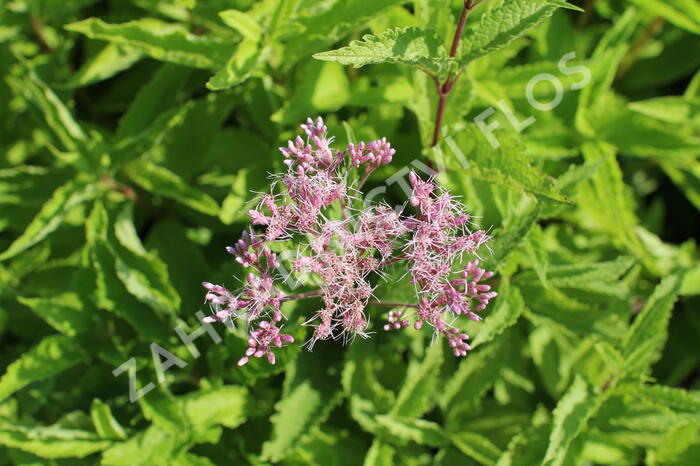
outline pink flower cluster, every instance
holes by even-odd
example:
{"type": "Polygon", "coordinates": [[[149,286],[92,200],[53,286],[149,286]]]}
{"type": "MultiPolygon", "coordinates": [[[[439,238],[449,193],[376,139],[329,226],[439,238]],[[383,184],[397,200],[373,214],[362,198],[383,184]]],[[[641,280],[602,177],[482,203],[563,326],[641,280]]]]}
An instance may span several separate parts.
{"type": "Polygon", "coordinates": [[[444,335],[456,356],[465,356],[470,349],[467,335],[452,325],[461,314],[475,321],[496,293],[483,282],[494,274],[478,267],[477,250],[490,239],[484,230],[470,230],[470,217],[456,199],[431,180],[424,181],[414,172],[410,173],[412,215],[403,215],[384,204],[364,205],[360,188],[375,169],[391,162],[395,151],[385,138],[367,143],[349,144],[344,152],[333,148],[322,118],[301,125],[306,138],[298,136],[281,149],[288,173],[275,176],[270,193],[262,197],[254,210],[249,211],[251,222],[259,231],[246,231],[235,245],[226,249],[240,265],[250,270],[241,290],[233,292],[220,285],[204,283],[213,314],[205,318],[206,322],[246,320],[249,330],[248,349],[237,364],[246,364],[250,357],[265,358],[273,365],[276,358],[271,351],[295,340],[282,332],[283,302],[320,296],[322,305],[307,321],[314,329],[308,344],[311,349],[317,340],[338,339],[351,340],[358,335],[366,339],[369,333],[368,306],[391,306],[385,331],[410,326],[420,330],[427,324],[437,333],[444,335]],[[382,277],[387,267],[401,267],[415,290],[415,302],[387,303],[375,298],[372,276],[382,277]],[[286,272],[272,249],[283,241],[295,243],[289,274],[309,276],[318,288],[291,296],[283,292],[286,272]]]}

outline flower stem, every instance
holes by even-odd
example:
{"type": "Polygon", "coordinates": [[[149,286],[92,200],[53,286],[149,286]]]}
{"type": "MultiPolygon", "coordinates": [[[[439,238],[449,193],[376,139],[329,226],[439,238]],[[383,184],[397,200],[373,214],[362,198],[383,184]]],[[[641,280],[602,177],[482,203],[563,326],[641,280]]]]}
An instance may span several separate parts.
{"type": "MultiPolygon", "coordinates": [[[[455,77],[450,73],[441,85],[436,79],[436,87],[439,98],[432,140],[431,147],[436,146],[439,142],[441,128],[447,97],[460,75],[459,72],[455,77]]],[[[472,0],[465,0],[461,14],[455,32],[452,43],[449,56],[453,59],[456,55],[461,37],[469,14],[480,2],[475,2],[472,0]]]]}

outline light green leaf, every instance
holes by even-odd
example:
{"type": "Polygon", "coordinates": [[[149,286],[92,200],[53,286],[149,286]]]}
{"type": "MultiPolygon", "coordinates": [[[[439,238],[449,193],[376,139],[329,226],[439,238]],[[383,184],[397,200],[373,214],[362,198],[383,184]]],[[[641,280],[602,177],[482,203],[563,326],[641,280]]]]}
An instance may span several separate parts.
{"type": "Polygon", "coordinates": [[[289,364],[286,373],[282,398],[275,406],[275,414],[271,416],[272,428],[272,436],[263,445],[261,458],[271,461],[279,461],[296,448],[300,440],[310,432],[313,427],[324,421],[331,411],[341,399],[340,380],[334,367],[334,353],[317,348],[312,352],[302,352],[298,358],[289,364]]]}
{"type": "Polygon", "coordinates": [[[667,328],[673,307],[680,291],[682,280],[682,274],[676,273],[666,277],[659,283],[628,331],[622,343],[622,353],[625,360],[625,371],[632,376],[637,376],[648,369],[658,358],[667,337],[667,328]]]}
{"type": "Polygon", "coordinates": [[[220,388],[192,393],[181,398],[184,404],[184,411],[191,424],[201,429],[216,425],[221,425],[233,429],[246,421],[248,402],[248,392],[245,387],[237,386],[226,386],[220,388]]]}
{"type": "Polygon", "coordinates": [[[588,421],[599,409],[606,395],[597,395],[592,387],[581,377],[577,376],[554,410],[553,417],[553,424],[545,457],[542,465],[563,465],[570,446],[586,425],[588,421]]]}
{"type": "Polygon", "coordinates": [[[94,206],[86,223],[86,236],[90,259],[95,271],[96,301],[99,307],[106,309],[125,319],[139,334],[144,342],[161,342],[167,339],[171,333],[171,329],[163,324],[150,308],[143,305],[132,296],[116,274],[115,241],[110,234],[110,219],[104,206],[99,200],[94,206]]]}
{"type": "Polygon", "coordinates": [[[357,68],[370,64],[389,63],[408,65],[417,67],[438,76],[443,75],[454,69],[454,60],[446,55],[440,39],[436,35],[434,31],[423,30],[416,27],[390,29],[378,35],[366,35],[360,40],[351,42],[348,46],[336,50],[314,54],[315,59],[330,61],[336,61],[345,65],[353,65],[357,68]]]}
{"type": "Polygon", "coordinates": [[[76,340],[62,335],[53,335],[43,339],[36,346],[29,350],[8,366],[6,371],[0,380],[0,402],[6,399],[12,394],[33,382],[48,379],[78,364],[87,360],[82,344],[76,340]]]}
{"type": "Polygon", "coordinates": [[[539,280],[545,288],[547,286],[547,278],[548,258],[544,243],[542,228],[537,223],[530,229],[525,242],[525,250],[531,266],[534,270],[539,280]]]}
{"type": "Polygon", "coordinates": [[[474,339],[472,345],[475,348],[494,339],[508,328],[515,324],[524,309],[524,301],[518,289],[510,284],[510,282],[503,280],[497,289],[499,294],[495,300],[495,306],[488,314],[479,328],[477,336],[474,339]]]}
{"type": "Polygon", "coordinates": [[[120,72],[130,68],[135,63],[143,57],[142,52],[137,48],[112,43],[108,43],[103,49],[88,60],[70,79],[63,87],[72,88],[77,88],[91,85],[103,81],[112,77],[120,72]]]}
{"type": "Polygon", "coordinates": [[[153,76],[141,89],[132,101],[127,110],[121,118],[115,136],[118,140],[151,131],[155,120],[174,106],[191,73],[188,69],[173,64],[165,63],[157,70],[153,76]]]}
{"type": "Polygon", "coordinates": [[[416,418],[427,412],[436,400],[435,389],[439,380],[438,375],[444,360],[443,341],[436,341],[425,353],[422,361],[414,360],[409,369],[402,387],[397,396],[396,402],[388,414],[392,416],[397,417],[416,418]]]}
{"type": "Polygon", "coordinates": [[[86,332],[92,328],[90,316],[87,309],[77,293],[69,292],[56,295],[30,298],[24,297],[17,297],[18,301],[31,309],[41,318],[58,331],[70,337],[86,332]]]}
{"type": "Polygon", "coordinates": [[[96,185],[72,180],[63,186],[57,189],[22,233],[0,256],[0,261],[13,257],[41,241],[58,228],[71,210],[94,196],[96,192],[96,185]]]}
{"type": "Polygon", "coordinates": [[[0,443],[8,447],[21,449],[43,458],[82,458],[110,447],[111,442],[107,440],[102,440],[93,433],[80,430],[67,429],[56,426],[43,427],[37,426],[15,425],[0,418],[0,443]]]}
{"type": "Polygon", "coordinates": [[[128,166],[127,171],[129,178],[144,189],[157,195],[161,195],[174,200],[197,211],[210,215],[215,216],[219,213],[219,207],[216,201],[210,196],[190,186],[176,174],[165,168],[154,163],[146,161],[137,161],[132,163],[128,166]]]}
{"type": "Polygon", "coordinates": [[[500,449],[492,442],[488,438],[474,432],[451,433],[449,437],[453,445],[466,455],[485,465],[495,465],[501,454],[500,449]]]}
{"type": "Polygon", "coordinates": [[[568,199],[557,191],[554,185],[554,179],[543,173],[532,165],[530,160],[524,155],[522,144],[512,135],[504,133],[498,135],[499,147],[495,148],[488,142],[487,136],[477,129],[475,125],[468,125],[464,130],[454,135],[454,141],[461,152],[461,156],[452,145],[448,146],[450,150],[445,153],[446,165],[451,168],[463,170],[464,174],[495,184],[513,189],[530,193],[540,198],[563,203],[572,203],[568,199]],[[464,160],[468,161],[468,167],[464,160]]]}
{"type": "Polygon", "coordinates": [[[221,11],[218,13],[223,22],[228,26],[236,30],[245,38],[257,42],[260,38],[262,33],[262,29],[258,21],[246,13],[238,10],[229,9],[221,11]]]}
{"type": "Polygon", "coordinates": [[[94,399],[92,403],[90,414],[97,433],[102,439],[117,440],[123,440],[127,438],[127,435],[123,428],[115,418],[112,413],[109,405],[98,399],[94,399]]]}
{"type": "Polygon", "coordinates": [[[676,125],[687,126],[697,129],[700,128],[700,98],[696,98],[676,96],[667,96],[663,97],[658,97],[641,101],[637,101],[629,103],[629,108],[657,120],[676,125]]]}
{"type": "Polygon", "coordinates": [[[499,5],[484,13],[477,24],[468,27],[464,34],[463,44],[459,56],[459,62],[462,67],[473,60],[502,48],[554,13],[559,7],[568,6],[565,1],[538,0],[536,1],[502,1],[499,5]]]}
{"type": "Polygon", "coordinates": [[[205,37],[196,36],[188,32],[186,28],[178,24],[173,24],[150,18],[144,18],[119,24],[109,24],[97,18],[90,18],[66,25],[67,30],[84,34],[90,38],[106,40],[116,44],[131,46],[156,59],[169,62],[197,68],[216,69],[223,66],[229,57],[232,43],[205,37]]]}
{"type": "Polygon", "coordinates": [[[443,446],[448,442],[443,429],[439,424],[421,419],[414,419],[398,418],[386,415],[377,415],[375,419],[378,425],[385,429],[384,435],[388,435],[399,439],[399,443],[403,443],[414,442],[420,445],[425,445],[433,447],[438,447],[443,446]]]}
{"type": "Polygon", "coordinates": [[[374,438],[372,444],[366,455],[363,466],[392,466],[394,457],[396,450],[389,444],[381,440],[374,438]]]}
{"type": "Polygon", "coordinates": [[[235,52],[223,68],[210,78],[206,85],[211,90],[222,90],[230,88],[243,82],[252,75],[261,59],[261,51],[256,40],[248,39],[239,44],[235,52]]]}
{"type": "Polygon", "coordinates": [[[695,34],[700,34],[700,4],[693,0],[631,0],[631,2],[649,11],[651,14],[660,16],[666,19],[670,22],[695,34]]]}
{"type": "Polygon", "coordinates": [[[23,95],[38,107],[46,121],[47,126],[52,130],[56,137],[67,150],[78,152],[83,148],[87,141],[87,135],[81,126],[75,119],[68,108],[51,89],[44,83],[30,67],[24,66],[24,71],[28,79],[20,80],[9,76],[8,81],[18,94],[23,95]]]}
{"type": "Polygon", "coordinates": [[[172,285],[168,274],[167,267],[157,256],[145,250],[135,229],[133,222],[132,204],[128,204],[120,213],[115,222],[115,237],[122,248],[115,246],[116,271],[117,275],[122,281],[131,294],[143,302],[168,314],[175,314],[180,306],[180,299],[179,295],[172,285]]]}

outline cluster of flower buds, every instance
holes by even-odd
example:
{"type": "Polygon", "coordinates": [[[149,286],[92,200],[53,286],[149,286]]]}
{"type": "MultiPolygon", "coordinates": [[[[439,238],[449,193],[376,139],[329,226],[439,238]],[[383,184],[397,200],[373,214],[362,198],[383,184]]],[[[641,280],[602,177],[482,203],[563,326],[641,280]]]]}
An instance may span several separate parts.
{"type": "Polygon", "coordinates": [[[238,364],[246,364],[250,357],[265,358],[273,365],[276,359],[271,350],[293,342],[292,336],[280,334],[283,302],[310,297],[320,297],[323,304],[305,323],[315,328],[307,344],[312,347],[316,341],[340,338],[347,342],[357,336],[368,337],[368,306],[389,305],[376,299],[370,280],[372,275],[382,276],[386,267],[402,267],[416,292],[415,302],[392,304],[384,330],[396,330],[411,326],[419,330],[427,324],[436,333],[444,335],[456,356],[465,356],[469,350],[468,336],[452,325],[460,314],[474,320],[497,293],[481,282],[494,275],[478,267],[478,259],[464,263],[464,256],[475,256],[478,249],[490,239],[484,230],[470,230],[470,217],[459,202],[431,179],[425,180],[410,171],[412,215],[402,215],[385,204],[364,205],[360,189],[368,176],[380,166],[390,163],[395,151],[384,138],[366,143],[349,144],[344,151],[333,149],[323,120],[319,118],[300,125],[307,138],[298,136],[281,149],[288,172],[274,176],[271,192],[261,197],[257,207],[249,212],[251,222],[259,231],[244,232],[240,240],[227,250],[241,266],[250,270],[240,291],[234,293],[219,285],[204,283],[213,314],[206,318],[207,322],[241,319],[249,323],[248,349],[238,364]],[[296,253],[291,265],[291,274],[307,273],[319,289],[293,295],[283,293],[285,278],[280,262],[270,246],[283,240],[296,253]],[[365,173],[353,172],[361,166],[365,173]]]}

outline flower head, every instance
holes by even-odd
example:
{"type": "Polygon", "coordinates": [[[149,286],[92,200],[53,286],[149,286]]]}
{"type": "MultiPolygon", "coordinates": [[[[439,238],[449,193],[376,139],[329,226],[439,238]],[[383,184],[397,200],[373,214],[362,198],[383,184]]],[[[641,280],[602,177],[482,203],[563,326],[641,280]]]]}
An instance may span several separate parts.
{"type": "Polygon", "coordinates": [[[281,333],[281,323],[285,318],[281,308],[286,301],[319,296],[323,304],[304,324],[314,327],[308,345],[310,349],[317,341],[340,338],[349,342],[358,335],[366,339],[370,333],[369,308],[384,304],[374,296],[373,276],[382,277],[387,267],[400,267],[415,290],[415,301],[401,304],[390,312],[384,330],[399,330],[413,325],[415,329],[432,328],[435,333],[444,335],[455,356],[465,356],[470,349],[468,336],[452,325],[459,316],[480,321],[480,313],[497,294],[484,282],[494,274],[478,267],[479,258],[463,263],[464,256],[473,256],[490,238],[484,230],[470,230],[470,217],[456,198],[431,179],[424,180],[416,172],[410,172],[412,214],[403,214],[383,204],[364,205],[360,188],[369,175],[379,167],[391,163],[395,151],[386,139],[348,144],[345,151],[333,149],[326,125],[320,117],[300,125],[306,137],[298,136],[280,148],[288,172],[278,175],[269,194],[263,195],[249,214],[252,228],[227,250],[241,266],[249,270],[241,289],[234,293],[219,285],[203,283],[214,314],[205,318],[207,322],[240,319],[246,321],[249,329],[248,348],[238,364],[246,364],[251,357],[266,358],[269,363],[275,364],[274,350],[294,341],[291,336],[281,333]],[[319,288],[295,295],[283,293],[288,277],[285,273],[309,275],[319,288]],[[293,245],[288,252],[293,254],[288,273],[274,250],[281,240],[293,245]]]}

